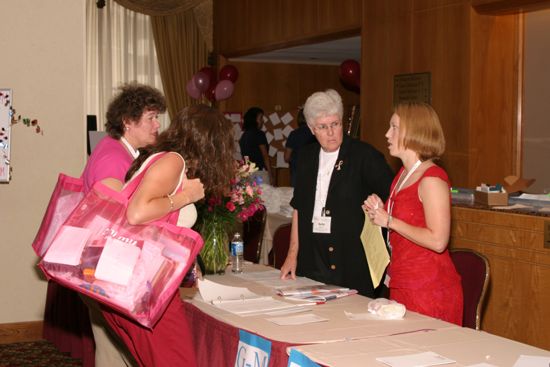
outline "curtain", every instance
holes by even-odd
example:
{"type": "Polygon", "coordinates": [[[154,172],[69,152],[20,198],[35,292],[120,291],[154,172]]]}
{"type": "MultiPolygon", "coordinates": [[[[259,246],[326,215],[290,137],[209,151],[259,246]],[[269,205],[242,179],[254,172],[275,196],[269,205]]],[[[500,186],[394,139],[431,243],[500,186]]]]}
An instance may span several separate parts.
{"type": "Polygon", "coordinates": [[[169,112],[172,117],[184,107],[197,102],[189,97],[186,91],[186,84],[200,68],[207,66],[208,56],[208,47],[195,20],[193,8],[173,15],[151,17],[153,32],[158,55],[158,59],[165,90],[169,112]]]}
{"type": "MultiPolygon", "coordinates": [[[[86,96],[87,114],[96,115],[98,120],[98,130],[104,130],[105,115],[109,102],[119,86],[125,83],[134,81],[155,87],[164,93],[163,86],[156,53],[154,40],[149,16],[129,10],[110,0],[106,0],[106,6],[101,9],[97,9],[96,0],[87,0],[86,51],[87,94],[86,96]]],[[[166,127],[170,121],[165,113],[161,118],[162,129],[166,127]]]]}

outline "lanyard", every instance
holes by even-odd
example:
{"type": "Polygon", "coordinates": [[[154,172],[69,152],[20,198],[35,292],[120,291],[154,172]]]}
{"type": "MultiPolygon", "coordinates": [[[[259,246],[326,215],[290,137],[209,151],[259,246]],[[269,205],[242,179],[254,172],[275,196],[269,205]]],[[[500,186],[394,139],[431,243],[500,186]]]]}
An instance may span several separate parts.
{"type": "Polygon", "coordinates": [[[120,139],[122,143],[123,143],[130,153],[132,155],[133,159],[136,159],[139,155],[139,150],[134,149],[127,140],[123,137],[120,138],[120,139]]]}
{"type": "MultiPolygon", "coordinates": [[[[393,197],[396,193],[400,191],[406,182],[421,164],[422,162],[418,159],[413,166],[401,182],[397,188],[397,184],[391,192],[387,202],[388,206],[388,215],[391,216],[392,214],[394,203],[393,197]]],[[[386,237],[387,240],[387,244],[389,248],[391,254],[391,247],[389,238],[390,230],[391,229],[387,228],[386,237]]],[[[400,177],[400,179],[403,174],[403,172],[402,172],[400,177]]]]}

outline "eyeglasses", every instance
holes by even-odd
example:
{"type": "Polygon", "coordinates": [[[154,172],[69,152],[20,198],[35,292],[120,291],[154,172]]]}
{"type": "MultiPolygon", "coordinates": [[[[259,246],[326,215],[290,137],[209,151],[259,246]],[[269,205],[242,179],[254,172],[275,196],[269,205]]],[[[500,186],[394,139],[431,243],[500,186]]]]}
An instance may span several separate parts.
{"type": "Polygon", "coordinates": [[[338,129],[342,127],[342,122],[338,121],[336,121],[329,124],[316,125],[314,128],[316,130],[320,132],[324,132],[324,133],[328,132],[329,129],[334,130],[338,129]]]}

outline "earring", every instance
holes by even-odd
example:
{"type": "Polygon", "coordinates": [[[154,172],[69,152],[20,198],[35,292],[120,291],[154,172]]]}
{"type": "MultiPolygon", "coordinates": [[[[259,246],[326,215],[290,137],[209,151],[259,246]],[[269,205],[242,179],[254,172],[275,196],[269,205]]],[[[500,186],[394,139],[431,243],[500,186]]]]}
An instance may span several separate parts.
{"type": "Polygon", "coordinates": [[[126,125],[124,128],[125,131],[128,131],[129,129],[128,125],[127,127],[126,125]]]}

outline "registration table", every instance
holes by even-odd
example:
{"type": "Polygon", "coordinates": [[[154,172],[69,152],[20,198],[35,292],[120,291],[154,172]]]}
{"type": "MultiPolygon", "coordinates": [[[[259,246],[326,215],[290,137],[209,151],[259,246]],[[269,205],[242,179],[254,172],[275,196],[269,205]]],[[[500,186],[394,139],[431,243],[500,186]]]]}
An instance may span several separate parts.
{"type": "MultiPolygon", "coordinates": [[[[385,366],[375,358],[405,355],[431,351],[456,361],[448,366],[468,366],[483,363],[487,366],[513,366],[520,355],[550,358],[550,352],[487,333],[457,326],[446,322],[408,311],[403,320],[382,320],[371,318],[363,320],[350,320],[345,313],[362,314],[367,313],[367,305],[370,299],[359,295],[354,295],[330,301],[321,305],[308,306],[309,310],[302,313],[312,313],[328,321],[301,325],[281,326],[266,320],[275,316],[259,315],[242,317],[228,312],[211,304],[195,299],[197,289],[183,288],[181,294],[194,339],[199,366],[234,366],[239,340],[239,328],[270,340],[272,344],[269,366],[287,366],[289,347],[295,347],[311,359],[324,366],[385,366]]],[[[243,276],[236,276],[229,271],[224,275],[206,276],[213,282],[238,287],[245,287],[261,295],[272,295],[275,291],[253,280],[259,278],[256,272],[274,270],[268,267],[246,263],[243,276]]],[[[521,366],[534,366],[537,364],[524,364],[521,366]]],[[[549,366],[549,358],[543,366],[549,366]]]]}

